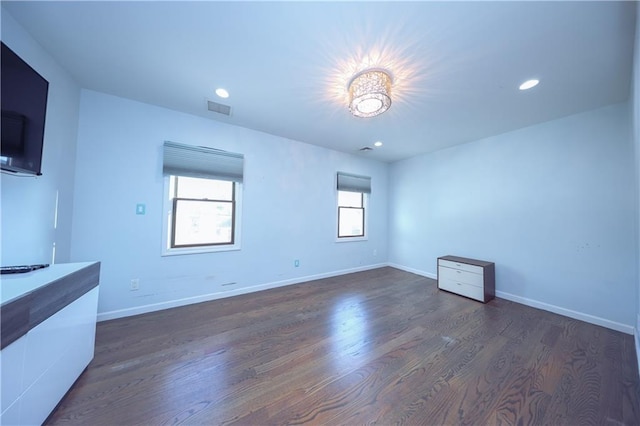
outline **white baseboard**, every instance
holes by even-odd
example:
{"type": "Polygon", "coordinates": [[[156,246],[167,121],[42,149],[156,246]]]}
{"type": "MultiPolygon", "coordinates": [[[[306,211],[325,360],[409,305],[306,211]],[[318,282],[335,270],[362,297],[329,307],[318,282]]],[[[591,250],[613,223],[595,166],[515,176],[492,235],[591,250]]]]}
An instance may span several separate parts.
{"type": "MultiPolygon", "coordinates": [[[[618,331],[628,334],[634,334],[634,327],[630,325],[624,324],[587,314],[567,309],[535,300],[518,296],[508,293],[500,291],[496,291],[496,296],[508,300],[532,307],[544,310],[597,325],[618,331]]],[[[433,279],[437,279],[437,274],[430,273],[401,265],[389,262],[389,266],[433,279]]],[[[640,338],[635,332],[636,338],[636,343],[637,353],[640,354],[640,338]]],[[[638,321],[638,329],[640,332],[640,315],[638,321]]]]}
{"type": "Polygon", "coordinates": [[[634,327],[630,325],[620,323],[584,313],[560,307],[560,306],[550,304],[500,291],[496,291],[496,296],[508,300],[561,315],[604,327],[628,334],[634,334],[634,327]]]}
{"type": "Polygon", "coordinates": [[[213,293],[152,304],[117,310],[99,313],[97,317],[98,322],[152,312],[192,304],[225,298],[275,288],[326,278],[390,266],[387,262],[371,265],[330,272],[312,275],[274,282],[222,292],[213,293]]]}
{"type": "MultiPolygon", "coordinates": [[[[213,293],[186,298],[106,312],[98,313],[97,321],[102,321],[142,314],[170,308],[214,300],[265,290],[326,278],[374,269],[389,266],[429,278],[437,279],[437,275],[432,273],[393,263],[381,263],[372,265],[312,275],[274,282],[223,292],[213,293]]],[[[587,314],[571,310],[554,305],[496,290],[496,296],[501,298],[558,314],[629,334],[635,335],[636,352],[640,355],[640,337],[636,328],[630,325],[624,324],[587,314]]],[[[640,327],[640,316],[637,325],[640,327]]]]}
{"type": "Polygon", "coordinates": [[[388,266],[392,267],[419,275],[423,276],[428,278],[437,279],[437,274],[435,274],[420,270],[393,263],[389,263],[388,266]]]}

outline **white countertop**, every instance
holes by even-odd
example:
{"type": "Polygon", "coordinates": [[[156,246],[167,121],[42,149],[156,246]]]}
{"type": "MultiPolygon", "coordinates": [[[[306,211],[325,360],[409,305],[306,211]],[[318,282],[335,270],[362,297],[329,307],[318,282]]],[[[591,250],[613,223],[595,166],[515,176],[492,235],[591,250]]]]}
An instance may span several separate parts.
{"type": "Polygon", "coordinates": [[[82,262],[80,263],[67,263],[50,265],[49,267],[25,273],[8,274],[0,275],[0,303],[1,305],[23,296],[41,287],[97,262],[82,262]]]}

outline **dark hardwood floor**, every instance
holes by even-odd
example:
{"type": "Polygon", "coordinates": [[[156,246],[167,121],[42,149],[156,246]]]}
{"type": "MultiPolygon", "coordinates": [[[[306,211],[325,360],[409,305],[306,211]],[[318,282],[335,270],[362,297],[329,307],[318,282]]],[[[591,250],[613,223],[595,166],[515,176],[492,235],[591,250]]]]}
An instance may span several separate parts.
{"type": "Polygon", "coordinates": [[[638,372],[633,336],[496,298],[486,305],[438,290],[435,281],[392,268],[383,268],[97,324],[95,358],[46,423],[50,424],[109,425],[220,424],[262,425],[279,424],[464,424],[635,425],[640,423],[638,372]]]}

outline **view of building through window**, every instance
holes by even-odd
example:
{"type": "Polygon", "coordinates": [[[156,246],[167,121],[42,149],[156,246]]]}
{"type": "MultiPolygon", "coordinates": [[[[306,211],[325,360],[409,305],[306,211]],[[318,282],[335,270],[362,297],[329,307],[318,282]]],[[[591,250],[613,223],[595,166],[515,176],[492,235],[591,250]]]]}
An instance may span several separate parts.
{"type": "Polygon", "coordinates": [[[234,225],[235,197],[234,182],[209,179],[171,176],[170,191],[173,210],[171,227],[171,248],[230,244],[234,244],[234,225]]]}
{"type": "Polygon", "coordinates": [[[358,192],[338,191],[338,238],[349,237],[360,237],[364,236],[364,194],[358,192]]]}

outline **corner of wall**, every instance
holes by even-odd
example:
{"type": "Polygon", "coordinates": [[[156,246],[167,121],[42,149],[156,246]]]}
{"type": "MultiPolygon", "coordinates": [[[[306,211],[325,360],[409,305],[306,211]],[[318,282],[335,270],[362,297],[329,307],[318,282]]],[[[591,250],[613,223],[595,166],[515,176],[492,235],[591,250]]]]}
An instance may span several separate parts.
{"type": "Polygon", "coordinates": [[[636,214],[637,218],[636,223],[636,253],[637,258],[635,275],[636,277],[636,308],[637,318],[634,331],[636,353],[636,357],[638,364],[638,371],[640,372],[640,286],[640,242],[640,24],[640,5],[636,4],[636,28],[631,87],[630,94],[630,100],[632,135],[635,158],[636,214]]]}

